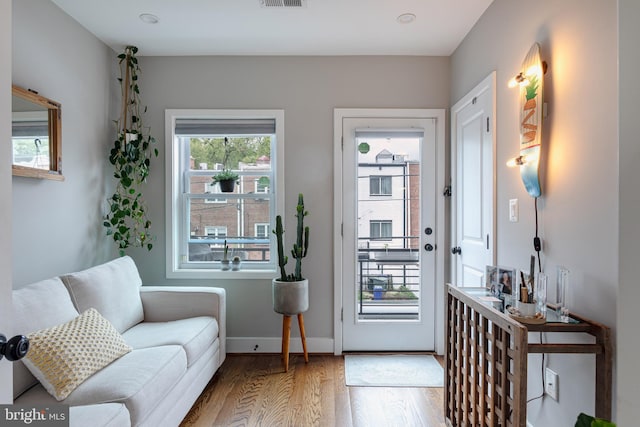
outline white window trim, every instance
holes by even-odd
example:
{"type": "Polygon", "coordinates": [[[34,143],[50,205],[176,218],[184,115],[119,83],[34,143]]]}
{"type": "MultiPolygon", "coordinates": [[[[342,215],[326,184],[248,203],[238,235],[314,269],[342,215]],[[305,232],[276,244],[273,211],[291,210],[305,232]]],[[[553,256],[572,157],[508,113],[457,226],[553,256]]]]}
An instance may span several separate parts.
{"type": "MultiPolygon", "coordinates": [[[[179,174],[180,166],[179,145],[172,143],[175,139],[175,124],[177,119],[186,118],[217,118],[238,119],[261,118],[275,119],[276,125],[276,135],[275,158],[271,159],[275,180],[270,185],[276,189],[275,210],[275,215],[282,215],[284,221],[284,110],[229,110],[207,109],[166,109],[165,114],[165,151],[166,155],[165,170],[165,178],[167,195],[166,200],[166,278],[208,279],[214,278],[227,279],[262,279],[276,277],[276,264],[273,270],[251,270],[244,265],[240,271],[222,271],[216,268],[208,269],[190,269],[180,268],[179,249],[180,243],[178,233],[180,215],[178,210],[183,208],[180,199],[182,195],[179,186],[179,174]]],[[[270,238],[272,247],[275,237],[271,234],[270,238]]]]}

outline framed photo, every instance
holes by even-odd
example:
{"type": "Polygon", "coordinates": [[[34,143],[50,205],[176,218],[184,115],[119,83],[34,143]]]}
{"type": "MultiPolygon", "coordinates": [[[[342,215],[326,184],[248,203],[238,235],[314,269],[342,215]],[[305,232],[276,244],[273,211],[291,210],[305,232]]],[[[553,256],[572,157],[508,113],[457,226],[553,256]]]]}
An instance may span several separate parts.
{"type": "Polygon", "coordinates": [[[499,291],[501,294],[505,294],[514,295],[514,284],[517,278],[516,270],[512,268],[508,267],[498,267],[498,281],[499,291]]]}
{"type": "Polygon", "coordinates": [[[500,293],[499,289],[498,274],[498,266],[491,266],[487,265],[486,267],[485,278],[486,286],[490,291],[492,295],[497,297],[500,293]]]}

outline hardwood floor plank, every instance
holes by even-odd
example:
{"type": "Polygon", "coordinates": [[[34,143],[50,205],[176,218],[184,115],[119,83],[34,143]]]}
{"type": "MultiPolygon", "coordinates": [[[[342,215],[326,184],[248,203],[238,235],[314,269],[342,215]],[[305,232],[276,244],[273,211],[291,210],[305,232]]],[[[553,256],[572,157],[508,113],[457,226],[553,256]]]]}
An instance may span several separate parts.
{"type": "Polygon", "coordinates": [[[251,427],[256,426],[267,427],[276,426],[305,427],[309,426],[328,427],[422,426],[433,427],[445,426],[443,415],[443,388],[350,387],[345,386],[343,357],[330,355],[310,355],[309,363],[305,364],[303,356],[296,354],[290,356],[289,371],[285,374],[280,355],[242,355],[230,354],[182,422],[180,427],[251,427]]]}

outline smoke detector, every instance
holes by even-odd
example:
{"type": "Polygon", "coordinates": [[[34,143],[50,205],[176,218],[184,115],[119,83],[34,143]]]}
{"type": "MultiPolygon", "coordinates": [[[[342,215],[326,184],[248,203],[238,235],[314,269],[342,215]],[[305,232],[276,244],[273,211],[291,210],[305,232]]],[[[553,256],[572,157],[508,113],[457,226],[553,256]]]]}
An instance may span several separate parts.
{"type": "Polygon", "coordinates": [[[307,0],[260,0],[261,7],[268,8],[302,8],[306,7],[307,0]]]}

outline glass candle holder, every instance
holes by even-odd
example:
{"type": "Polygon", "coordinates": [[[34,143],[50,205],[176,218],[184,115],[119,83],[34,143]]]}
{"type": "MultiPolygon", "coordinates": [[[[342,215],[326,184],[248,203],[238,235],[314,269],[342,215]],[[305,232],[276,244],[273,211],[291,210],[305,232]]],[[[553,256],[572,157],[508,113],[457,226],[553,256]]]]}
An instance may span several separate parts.
{"type": "Polygon", "coordinates": [[[547,292],[548,276],[543,273],[537,273],[535,277],[534,298],[536,305],[536,313],[540,313],[542,318],[546,318],[547,302],[547,292]]]}
{"type": "Polygon", "coordinates": [[[569,318],[569,309],[567,305],[569,282],[569,278],[570,272],[567,268],[563,267],[558,267],[557,272],[556,305],[557,303],[557,313],[560,318],[562,322],[568,322],[569,318]]]}

